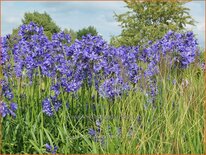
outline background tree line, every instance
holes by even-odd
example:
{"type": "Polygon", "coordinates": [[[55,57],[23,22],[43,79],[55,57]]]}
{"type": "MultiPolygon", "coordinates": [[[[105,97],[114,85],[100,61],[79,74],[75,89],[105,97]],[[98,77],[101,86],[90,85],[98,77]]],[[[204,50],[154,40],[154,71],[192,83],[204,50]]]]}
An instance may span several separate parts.
{"type": "MultiPolygon", "coordinates": [[[[25,13],[23,18],[22,20],[22,24],[30,24],[28,23],[32,22],[36,23],[38,26],[42,26],[44,28],[44,32],[47,37],[51,39],[52,35],[52,34],[57,33],[61,31],[61,28],[56,24],[48,13],[44,12],[45,13],[41,13],[34,11],[36,12],[29,12],[25,13]]],[[[98,35],[98,33],[95,27],[93,26],[90,26],[86,27],[77,31],[73,31],[75,30],[68,28],[70,29],[65,28],[63,31],[67,34],[70,34],[72,42],[74,42],[76,38],[77,39],[81,40],[82,36],[84,36],[88,34],[94,35],[98,35]]],[[[12,37],[18,36],[17,35],[17,34],[21,25],[18,28],[14,29],[13,28],[12,37]]]]}
{"type": "MultiPolygon", "coordinates": [[[[140,45],[145,45],[150,41],[154,41],[161,38],[166,32],[170,30],[177,31],[182,31],[186,30],[186,25],[194,25],[195,23],[194,19],[189,15],[189,9],[184,6],[185,2],[186,3],[190,1],[184,2],[176,0],[170,1],[156,1],[152,0],[148,1],[136,0],[124,0],[125,4],[129,11],[122,14],[115,14],[114,17],[121,27],[123,32],[118,36],[112,36],[109,43],[117,47],[123,45],[127,46],[140,45]]],[[[56,33],[61,31],[60,27],[54,22],[50,15],[45,12],[44,13],[34,12],[32,13],[28,12],[23,15],[22,24],[27,24],[32,21],[39,25],[39,26],[43,26],[46,35],[51,38],[52,34],[56,33]]],[[[66,33],[71,35],[72,43],[76,39],[81,39],[83,35],[89,34],[94,35],[98,35],[97,29],[93,26],[89,26],[79,30],[75,31],[69,28],[65,28],[63,31],[66,33]]],[[[13,30],[12,36],[16,36],[14,35],[17,34],[19,27],[13,30]]]]}

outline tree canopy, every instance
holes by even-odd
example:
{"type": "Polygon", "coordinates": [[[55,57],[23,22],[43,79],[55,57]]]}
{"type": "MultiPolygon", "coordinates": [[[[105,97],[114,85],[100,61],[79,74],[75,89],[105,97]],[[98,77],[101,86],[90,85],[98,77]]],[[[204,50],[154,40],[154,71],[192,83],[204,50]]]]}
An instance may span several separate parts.
{"type": "MultiPolygon", "coordinates": [[[[35,11],[33,12],[28,12],[24,14],[24,16],[22,20],[22,24],[30,24],[28,23],[33,22],[39,26],[42,26],[44,29],[44,33],[45,33],[47,37],[51,38],[52,34],[57,33],[61,31],[60,27],[56,25],[56,24],[50,16],[50,15],[45,12],[44,13],[40,13],[35,11]]],[[[14,38],[13,37],[17,36],[17,34],[21,25],[17,28],[13,29],[12,36],[10,37],[14,38]]]]}
{"type": "Polygon", "coordinates": [[[127,5],[126,7],[130,10],[125,13],[121,14],[115,14],[115,19],[119,22],[121,27],[122,27],[122,31],[120,35],[116,37],[112,37],[111,44],[117,46],[124,45],[128,46],[135,45],[142,45],[150,41],[154,41],[162,37],[166,32],[170,30],[177,31],[181,31],[186,29],[186,25],[194,25],[195,21],[189,14],[189,9],[184,6],[185,2],[181,2],[176,0],[170,1],[151,1],[131,0],[124,0],[127,5]]]}
{"type": "Polygon", "coordinates": [[[89,26],[89,27],[81,29],[78,31],[77,32],[77,39],[81,40],[82,38],[82,36],[86,36],[87,34],[91,34],[93,36],[97,35],[98,33],[95,27],[91,26],[89,26]]]}
{"type": "Polygon", "coordinates": [[[32,13],[28,12],[24,14],[24,18],[22,19],[22,23],[25,24],[30,24],[28,23],[33,22],[40,26],[42,26],[44,29],[45,34],[50,38],[51,37],[53,33],[57,33],[61,30],[52,19],[49,14],[45,13],[47,12],[42,13],[36,12],[36,11],[32,13]]]}

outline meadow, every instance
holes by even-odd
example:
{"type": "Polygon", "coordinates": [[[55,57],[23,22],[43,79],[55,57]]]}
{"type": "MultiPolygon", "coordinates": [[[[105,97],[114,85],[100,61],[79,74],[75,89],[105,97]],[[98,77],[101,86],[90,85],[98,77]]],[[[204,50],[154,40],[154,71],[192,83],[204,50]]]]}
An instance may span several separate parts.
{"type": "Polygon", "coordinates": [[[142,46],[122,47],[114,47],[110,45],[99,36],[88,35],[72,43],[70,36],[62,32],[53,35],[50,41],[46,36],[42,28],[31,22],[30,24],[21,26],[17,37],[12,39],[9,35],[3,37],[1,45],[2,49],[1,65],[2,69],[1,84],[1,103],[0,108],[2,129],[2,153],[16,154],[33,153],[39,154],[52,153],[70,154],[74,153],[123,154],[156,154],[160,153],[169,154],[204,154],[204,107],[205,93],[204,70],[205,70],[203,53],[199,48],[197,41],[193,32],[185,32],[179,33],[170,31],[161,39],[142,46]]]}

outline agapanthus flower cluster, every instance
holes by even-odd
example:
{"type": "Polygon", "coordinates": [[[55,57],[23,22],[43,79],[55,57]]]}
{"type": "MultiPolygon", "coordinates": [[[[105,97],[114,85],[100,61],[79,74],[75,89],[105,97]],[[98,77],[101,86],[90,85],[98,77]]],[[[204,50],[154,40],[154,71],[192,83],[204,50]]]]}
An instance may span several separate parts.
{"type": "MultiPolygon", "coordinates": [[[[1,45],[3,49],[2,51],[1,64],[2,64],[5,78],[8,78],[10,74],[15,75],[20,78],[26,76],[32,81],[34,76],[42,76],[52,78],[53,83],[51,89],[55,92],[55,96],[59,96],[61,87],[66,92],[75,92],[84,87],[90,88],[93,87],[97,90],[102,97],[109,98],[114,98],[123,94],[129,90],[136,84],[143,81],[149,85],[147,88],[147,94],[151,94],[151,100],[154,100],[155,96],[158,92],[154,77],[159,72],[161,65],[159,65],[162,59],[175,68],[175,66],[185,68],[194,61],[199,51],[198,50],[197,40],[192,32],[178,33],[170,31],[161,39],[153,43],[151,42],[142,49],[138,46],[126,47],[122,46],[117,48],[110,45],[103,40],[101,36],[94,36],[88,35],[83,37],[82,40],[77,40],[71,45],[71,37],[63,32],[58,33],[53,35],[51,40],[48,39],[44,33],[44,29],[31,22],[30,24],[21,26],[17,38],[12,48],[9,44],[10,39],[9,35],[3,37],[1,45]]],[[[58,111],[61,102],[51,101],[55,99],[48,97],[43,101],[43,112],[52,117],[54,110],[58,111]],[[52,105],[57,108],[52,109],[52,105]]],[[[12,99],[12,94],[9,88],[4,87],[5,98],[12,99]]]]}
{"type": "Polygon", "coordinates": [[[117,79],[112,78],[105,80],[101,86],[100,87],[99,91],[100,95],[106,98],[113,98],[115,96],[120,96],[129,90],[129,85],[125,83],[124,83],[123,79],[117,79]]]}
{"type": "Polygon", "coordinates": [[[1,113],[2,117],[6,117],[8,115],[12,115],[10,116],[16,117],[15,111],[17,110],[17,104],[15,103],[11,103],[9,107],[6,103],[2,102],[0,102],[0,115],[1,113]]]}
{"type": "Polygon", "coordinates": [[[46,142],[45,147],[47,152],[52,154],[56,154],[58,147],[56,146],[53,147],[47,143],[46,142]]]}
{"type": "Polygon", "coordinates": [[[22,25],[20,28],[19,35],[19,39],[17,44],[15,44],[12,50],[13,55],[15,64],[15,72],[17,77],[21,77],[25,75],[26,74],[32,81],[33,74],[39,70],[35,70],[42,66],[42,64],[46,62],[45,58],[47,53],[47,46],[49,42],[48,38],[44,35],[43,28],[44,27],[39,27],[35,24],[31,22],[30,24],[26,25],[22,25]]]}
{"type": "Polygon", "coordinates": [[[1,94],[2,92],[1,96],[2,94],[5,98],[6,99],[10,101],[12,100],[14,96],[8,82],[7,82],[3,80],[2,79],[1,84],[2,91],[1,94]]]}
{"type": "Polygon", "coordinates": [[[5,37],[2,37],[0,46],[1,50],[0,61],[0,65],[2,66],[2,70],[4,78],[7,79],[11,76],[11,72],[12,68],[10,61],[11,61],[11,57],[10,44],[10,39],[11,41],[10,35],[6,35],[5,37]]]}
{"type": "Polygon", "coordinates": [[[42,105],[43,109],[43,113],[44,113],[49,116],[53,116],[54,114],[54,112],[59,112],[57,111],[61,108],[62,104],[60,100],[58,100],[57,96],[52,96],[49,98],[47,98],[43,100],[42,105]]]}
{"type": "Polygon", "coordinates": [[[16,117],[15,111],[17,110],[17,104],[13,102],[13,100],[14,96],[12,91],[9,85],[9,82],[5,80],[1,80],[0,85],[0,86],[2,90],[1,89],[1,93],[0,95],[5,98],[3,99],[8,102],[9,102],[9,107],[6,102],[1,101],[0,104],[0,114],[3,116],[1,117],[6,117],[8,115],[12,115],[10,116],[16,117]]]}
{"type": "Polygon", "coordinates": [[[156,62],[160,61],[161,57],[162,57],[168,61],[173,64],[177,64],[178,62],[179,66],[177,67],[181,67],[185,68],[194,61],[199,52],[197,39],[195,38],[194,33],[190,31],[185,33],[179,33],[171,31],[169,31],[162,39],[155,41],[157,42],[153,44],[149,47],[148,54],[149,58],[153,60],[156,62]]]}

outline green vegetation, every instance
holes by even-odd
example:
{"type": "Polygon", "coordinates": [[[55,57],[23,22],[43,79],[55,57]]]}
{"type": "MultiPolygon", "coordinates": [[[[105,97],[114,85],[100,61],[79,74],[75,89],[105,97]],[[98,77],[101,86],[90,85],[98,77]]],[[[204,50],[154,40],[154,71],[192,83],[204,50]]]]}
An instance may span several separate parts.
{"type": "MultiPolygon", "coordinates": [[[[181,36],[182,41],[195,43],[189,48],[186,42],[181,50],[164,50],[170,54],[162,56],[163,52],[159,46],[165,46],[162,49],[173,49],[173,45],[168,43],[181,41],[173,39],[168,40],[176,35],[168,35],[174,32],[168,32],[165,44],[158,43],[151,48],[139,49],[135,45],[147,45],[148,41],[158,41],[168,30],[181,31],[185,30],[185,25],[195,23],[188,13],[188,9],[184,7],[182,2],[175,3],[161,2],[154,3],[131,0],[125,0],[130,11],[124,14],[116,15],[116,20],[120,22],[123,30],[120,36],[111,38],[111,44],[117,46],[125,45],[132,47],[118,48],[112,47],[99,37],[96,28],[92,26],[76,31],[65,28],[62,33],[54,35],[55,39],[51,42],[51,36],[61,30],[47,13],[25,13],[22,23],[31,25],[35,30],[39,30],[39,26],[43,26],[44,30],[40,33],[31,33],[22,31],[21,34],[17,35],[20,28],[14,29],[11,37],[7,36],[4,42],[3,65],[4,77],[0,76],[8,86],[1,94],[2,99],[0,107],[0,114],[8,113],[1,118],[2,128],[2,148],[1,153],[8,154],[43,154],[50,153],[73,154],[171,154],[205,154],[204,145],[204,117],[205,85],[204,76],[205,70],[202,66],[204,62],[204,51],[197,55],[196,49],[197,45],[191,31],[181,36]],[[123,87],[122,83],[129,83],[132,89],[111,97],[100,96],[99,85],[111,78],[122,78],[123,82],[119,82],[115,88],[111,86],[110,93],[114,92],[118,86],[123,87]],[[154,101],[148,102],[149,96],[147,90],[153,89],[149,82],[155,82],[158,91],[154,96],[154,101]],[[47,98],[51,99],[55,98],[54,102],[62,104],[56,109],[52,102],[45,106],[43,103],[47,98]],[[138,82],[129,81],[130,74],[142,75],[138,82]],[[12,102],[19,106],[11,112],[4,109],[11,108],[12,102]],[[60,85],[58,89],[51,89],[56,84],[60,85]],[[151,73],[156,66],[159,72],[151,73]],[[87,33],[92,35],[82,39],[87,33]],[[96,87],[95,79],[97,77],[98,89],[96,87]],[[49,109],[54,113],[48,116],[49,109]],[[82,82],[81,86],[77,86],[78,82],[82,82]],[[182,38],[186,36],[188,37],[186,41],[182,38]],[[52,148],[48,150],[47,144],[52,148]],[[14,42],[14,37],[19,38],[14,42]],[[14,47],[15,42],[19,44],[14,47]]],[[[181,44],[176,43],[181,49],[181,44]]],[[[110,90],[110,85],[106,85],[110,90]]]]}
{"type": "MultiPolygon", "coordinates": [[[[44,13],[40,13],[35,11],[36,12],[29,13],[31,12],[28,12],[24,14],[24,18],[22,20],[22,24],[29,24],[30,22],[34,22],[38,25],[43,27],[44,28],[44,32],[47,36],[48,37],[51,39],[52,34],[60,32],[60,30],[61,30],[59,26],[57,26],[55,22],[54,22],[50,16],[50,15],[45,12],[44,13]]],[[[17,28],[13,30],[12,35],[15,36],[16,36],[18,31],[19,31],[19,28],[17,28]]]]}
{"type": "Polygon", "coordinates": [[[122,29],[120,36],[114,37],[111,40],[111,44],[117,46],[126,45],[128,46],[143,45],[149,41],[154,41],[161,38],[164,34],[170,30],[177,31],[175,32],[181,31],[186,29],[186,25],[194,25],[195,22],[189,14],[189,9],[183,6],[186,2],[181,2],[177,0],[175,3],[174,1],[168,2],[162,1],[154,2],[148,1],[142,2],[139,0],[125,0],[127,7],[129,11],[125,13],[119,15],[115,14],[115,17],[118,23],[119,22],[122,29]]]}
{"type": "Polygon", "coordinates": [[[197,69],[195,65],[194,65],[183,71],[176,70],[170,75],[170,79],[166,76],[159,78],[158,83],[160,84],[156,107],[144,107],[145,100],[143,93],[130,93],[120,100],[113,102],[103,100],[97,103],[97,99],[91,101],[91,95],[96,93],[93,89],[86,91],[82,88],[78,93],[78,98],[71,95],[62,95],[61,98],[63,101],[63,109],[52,117],[44,116],[40,105],[43,98],[45,98],[49,92],[42,92],[42,90],[49,90],[51,80],[47,79],[41,79],[42,85],[33,84],[28,86],[28,82],[20,83],[16,80],[14,80],[17,89],[15,89],[15,100],[20,101],[22,108],[18,109],[16,118],[8,117],[2,122],[3,148],[2,153],[37,153],[41,154],[46,153],[45,147],[45,143],[56,145],[59,147],[57,152],[66,154],[77,153],[118,153],[129,154],[133,153],[154,154],[162,153],[177,154],[204,154],[203,132],[204,120],[204,101],[205,97],[204,76],[203,71],[197,69]],[[98,138],[104,138],[104,143],[94,141],[88,133],[88,128],[97,128],[95,121],[99,118],[101,121],[101,131],[98,138]],[[117,131],[120,126],[122,130],[122,134],[117,131]],[[22,98],[19,94],[25,94],[26,98],[22,98]],[[172,79],[176,79],[176,83],[172,83],[172,79]],[[69,103],[69,110],[67,107],[66,103],[69,103]],[[21,89],[20,84],[25,88],[21,89]],[[96,110],[92,107],[95,106],[96,110]]]}
{"type": "Polygon", "coordinates": [[[77,32],[77,39],[81,40],[82,38],[82,36],[86,36],[88,34],[92,34],[90,35],[94,36],[98,35],[98,33],[95,27],[91,26],[90,26],[86,28],[84,28],[82,29],[77,32]]]}
{"type": "Polygon", "coordinates": [[[32,13],[26,13],[24,14],[24,18],[22,19],[22,23],[25,24],[30,24],[28,23],[33,22],[40,26],[42,26],[44,28],[44,32],[50,39],[52,35],[52,34],[60,32],[61,29],[57,26],[50,16],[50,15],[45,12],[43,13],[34,12],[32,13]]]}

